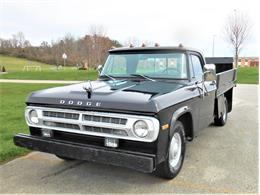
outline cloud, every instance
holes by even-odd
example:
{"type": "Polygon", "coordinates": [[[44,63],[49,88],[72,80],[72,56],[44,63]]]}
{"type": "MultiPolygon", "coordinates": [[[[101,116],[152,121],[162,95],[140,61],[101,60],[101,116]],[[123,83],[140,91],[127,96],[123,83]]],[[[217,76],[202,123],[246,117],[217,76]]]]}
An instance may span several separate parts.
{"type": "MultiPolygon", "coordinates": [[[[256,19],[258,15],[257,5],[258,1],[254,0],[249,3],[247,1],[237,0],[223,1],[225,0],[214,1],[200,0],[194,1],[148,0],[126,0],[122,1],[114,0],[81,0],[36,0],[0,0],[0,18],[1,32],[0,37],[9,38],[15,33],[19,31],[23,31],[28,39],[35,45],[40,44],[42,40],[52,41],[68,33],[78,37],[83,36],[88,32],[91,25],[104,25],[107,30],[107,35],[123,43],[130,37],[137,37],[140,41],[149,40],[154,42],[158,42],[162,45],[176,45],[181,42],[185,45],[198,48],[205,52],[207,55],[211,55],[213,35],[217,35],[215,42],[215,54],[221,56],[227,55],[231,56],[232,52],[223,39],[221,30],[225,21],[227,14],[232,12],[235,8],[243,11],[249,14],[254,24],[257,23],[256,19]]],[[[251,38],[252,39],[243,52],[243,55],[256,55],[259,48],[257,42],[257,33],[254,33],[251,38]]]]}

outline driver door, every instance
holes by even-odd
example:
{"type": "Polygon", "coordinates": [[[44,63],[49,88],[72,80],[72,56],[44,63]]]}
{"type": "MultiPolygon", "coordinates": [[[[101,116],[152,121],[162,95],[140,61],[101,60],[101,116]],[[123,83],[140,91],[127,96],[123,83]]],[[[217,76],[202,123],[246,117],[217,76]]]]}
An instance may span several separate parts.
{"type": "Polygon", "coordinates": [[[204,64],[205,64],[203,59],[199,54],[195,53],[191,53],[190,55],[190,59],[191,63],[193,69],[194,81],[197,86],[198,94],[199,94],[198,101],[197,105],[199,110],[199,129],[203,129],[209,125],[213,120],[214,114],[214,109],[215,93],[216,87],[214,83],[210,82],[204,82],[204,86],[203,83],[203,68],[204,64]]]}

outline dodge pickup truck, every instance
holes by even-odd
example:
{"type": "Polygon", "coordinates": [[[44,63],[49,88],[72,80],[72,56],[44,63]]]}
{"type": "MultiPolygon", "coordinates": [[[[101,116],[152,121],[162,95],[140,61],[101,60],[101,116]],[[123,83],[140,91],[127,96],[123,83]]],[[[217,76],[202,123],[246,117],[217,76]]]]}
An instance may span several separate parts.
{"type": "Polygon", "coordinates": [[[124,167],[147,173],[154,173],[158,176],[168,179],[174,178],[180,172],[185,156],[185,143],[194,139],[201,130],[213,123],[218,126],[226,125],[228,114],[232,109],[233,89],[236,79],[236,69],[233,69],[233,60],[229,58],[205,58],[200,51],[181,46],[175,47],[162,47],[158,46],[152,47],[136,47],[116,48],[109,50],[109,55],[103,67],[99,66],[99,78],[95,81],[87,81],[67,86],[63,86],[34,92],[26,100],[25,118],[30,130],[29,135],[23,134],[14,135],[14,142],[17,146],[53,154],[64,160],[71,160],[75,159],[124,167]]]}

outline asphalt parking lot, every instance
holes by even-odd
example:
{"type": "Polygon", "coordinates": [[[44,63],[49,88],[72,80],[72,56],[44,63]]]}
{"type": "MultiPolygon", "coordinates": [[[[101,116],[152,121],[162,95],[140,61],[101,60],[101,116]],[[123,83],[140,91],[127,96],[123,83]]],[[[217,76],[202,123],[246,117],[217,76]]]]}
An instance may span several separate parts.
{"type": "Polygon", "coordinates": [[[179,175],[173,180],[164,180],[156,177],[151,174],[144,174],[127,169],[110,166],[79,161],[66,162],[59,159],[52,155],[39,152],[33,152],[26,156],[19,158],[0,166],[0,193],[10,194],[11,193],[257,193],[258,187],[258,85],[238,85],[234,92],[234,101],[233,110],[228,117],[228,123],[223,127],[217,127],[211,126],[201,132],[199,136],[194,141],[187,144],[187,151],[185,161],[182,169],[179,175]]]}

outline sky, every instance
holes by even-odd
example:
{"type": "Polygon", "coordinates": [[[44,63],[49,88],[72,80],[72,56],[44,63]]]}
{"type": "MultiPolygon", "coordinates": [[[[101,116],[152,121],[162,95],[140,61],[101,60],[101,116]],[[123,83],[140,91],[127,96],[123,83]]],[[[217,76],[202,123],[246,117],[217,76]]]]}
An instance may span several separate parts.
{"type": "Polygon", "coordinates": [[[106,35],[112,39],[115,39],[124,44],[130,39],[137,39],[141,42],[145,41],[149,41],[158,43],[162,46],[175,46],[181,43],[185,46],[195,48],[200,50],[207,56],[213,56],[213,38],[214,40],[214,56],[233,56],[233,51],[227,42],[224,37],[223,28],[229,14],[233,14],[235,10],[247,14],[252,26],[250,36],[241,52],[241,56],[258,56],[259,52],[259,26],[256,19],[259,18],[258,0],[195,0],[113,0],[10,0],[0,0],[0,38],[11,38],[13,34],[22,31],[27,39],[34,45],[39,45],[42,41],[46,41],[50,42],[58,39],[69,33],[78,38],[88,34],[91,26],[103,26],[106,31],[106,35]]]}

